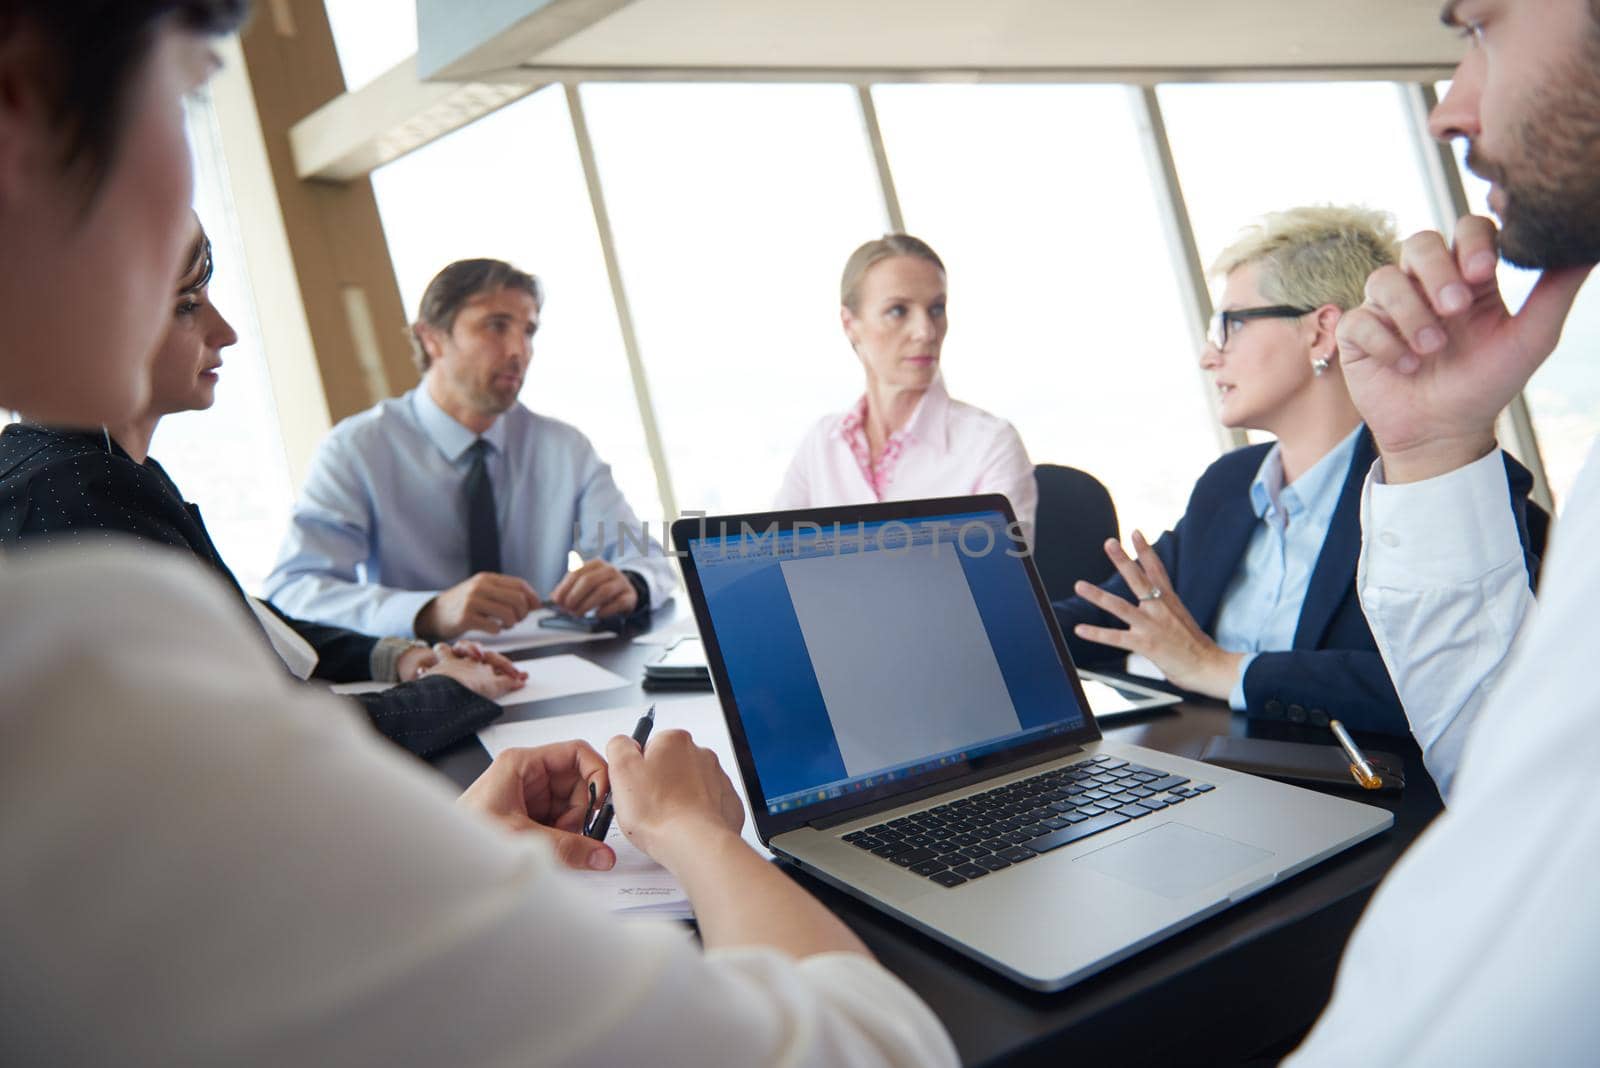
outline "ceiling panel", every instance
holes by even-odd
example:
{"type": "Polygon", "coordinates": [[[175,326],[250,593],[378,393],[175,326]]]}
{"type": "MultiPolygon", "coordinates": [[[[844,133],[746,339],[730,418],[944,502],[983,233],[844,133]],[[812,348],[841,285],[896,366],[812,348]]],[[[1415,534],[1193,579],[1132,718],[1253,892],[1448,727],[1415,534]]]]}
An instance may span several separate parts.
{"type": "Polygon", "coordinates": [[[1438,0],[1202,0],[946,0],[543,0],[495,0],[501,15],[476,47],[463,46],[459,0],[419,0],[419,21],[426,35],[428,8],[453,8],[457,58],[434,68],[436,76],[475,81],[508,76],[508,63],[520,68],[518,77],[591,68],[608,71],[721,70],[1024,73],[1067,69],[1247,72],[1252,69],[1443,69],[1452,66],[1462,47],[1437,21],[1438,0]],[[521,2],[527,10],[520,18],[508,17],[505,10],[521,2]]]}

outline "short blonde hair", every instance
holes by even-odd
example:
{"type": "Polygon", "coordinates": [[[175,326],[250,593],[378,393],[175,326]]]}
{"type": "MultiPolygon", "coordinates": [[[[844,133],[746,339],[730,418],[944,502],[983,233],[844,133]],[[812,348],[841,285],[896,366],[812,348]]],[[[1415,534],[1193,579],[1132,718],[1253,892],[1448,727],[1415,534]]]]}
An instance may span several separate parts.
{"type": "Polygon", "coordinates": [[[859,311],[859,288],[862,280],[869,269],[881,261],[898,256],[909,256],[922,259],[933,264],[943,275],[945,267],[937,253],[924,241],[905,233],[892,233],[860,245],[850,256],[844,268],[841,279],[841,304],[854,312],[859,311]]]}
{"type": "Polygon", "coordinates": [[[1259,267],[1258,288],[1265,301],[1299,307],[1315,308],[1331,303],[1346,311],[1362,303],[1367,277],[1378,268],[1397,262],[1397,235],[1394,220],[1388,213],[1362,207],[1321,205],[1298,207],[1265,215],[1259,224],[1248,227],[1213,263],[1211,273],[1222,278],[1243,266],[1254,264],[1259,267]]]}

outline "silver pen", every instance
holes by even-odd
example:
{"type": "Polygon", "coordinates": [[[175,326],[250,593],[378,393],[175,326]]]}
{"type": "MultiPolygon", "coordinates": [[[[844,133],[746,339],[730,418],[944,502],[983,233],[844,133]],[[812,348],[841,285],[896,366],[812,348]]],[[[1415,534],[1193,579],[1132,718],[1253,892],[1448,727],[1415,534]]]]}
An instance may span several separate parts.
{"type": "Polygon", "coordinates": [[[1350,773],[1363,788],[1370,790],[1380,789],[1383,784],[1382,778],[1373,768],[1340,721],[1333,719],[1330,723],[1331,730],[1350,762],[1350,773]]]}

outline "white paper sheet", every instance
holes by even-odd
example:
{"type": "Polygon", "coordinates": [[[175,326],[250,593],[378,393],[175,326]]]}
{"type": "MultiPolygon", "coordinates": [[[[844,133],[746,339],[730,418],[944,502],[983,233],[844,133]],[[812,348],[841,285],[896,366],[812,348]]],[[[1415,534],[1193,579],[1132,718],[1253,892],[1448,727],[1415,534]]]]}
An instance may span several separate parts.
{"type": "Polygon", "coordinates": [[[639,645],[667,646],[684,636],[698,636],[699,632],[695,619],[691,616],[660,627],[632,638],[633,643],[639,645]]]}
{"type": "Polygon", "coordinates": [[[694,914],[685,892],[675,877],[632,844],[614,822],[606,840],[616,854],[616,865],[608,872],[573,872],[590,886],[592,894],[613,912],[634,915],[646,915],[676,919],[691,919],[694,914]]]}
{"type": "MultiPolygon", "coordinates": [[[[596,898],[613,911],[687,917],[693,915],[675,877],[631,846],[615,822],[607,840],[617,853],[618,864],[610,873],[578,872],[573,874],[591,884],[596,898]]],[[[630,734],[647,705],[637,705],[592,712],[494,724],[479,732],[479,739],[492,757],[511,747],[539,745],[574,739],[584,740],[603,753],[607,742],[617,734],[630,734]]],[[[656,702],[656,729],[687,729],[698,744],[714,751],[737,791],[746,812],[742,835],[762,856],[770,856],[756,834],[721,711],[715,697],[680,697],[656,702]]]]}
{"type": "Polygon", "coordinates": [[[507,650],[534,648],[569,643],[596,641],[616,637],[612,631],[589,633],[542,626],[540,621],[552,615],[552,609],[540,608],[531,613],[520,622],[496,634],[480,631],[470,631],[462,635],[461,639],[475,641],[487,649],[503,652],[507,650]]]}
{"type": "Polygon", "coordinates": [[[1108,684],[1092,679],[1082,679],[1081,681],[1092,712],[1097,717],[1112,715],[1133,710],[1135,706],[1130,700],[1108,684]]]}
{"type": "MultiPolygon", "coordinates": [[[[532,658],[514,661],[529,677],[523,687],[495,699],[501,706],[510,706],[632,685],[627,679],[574,654],[561,654],[555,656],[532,658]]],[[[393,684],[378,682],[336,684],[332,688],[335,693],[346,695],[377,692],[388,688],[393,684]]]]}
{"type": "Polygon", "coordinates": [[[1166,680],[1166,675],[1155,663],[1139,653],[1130,653],[1125,670],[1129,674],[1159,680],[1166,680]]]}

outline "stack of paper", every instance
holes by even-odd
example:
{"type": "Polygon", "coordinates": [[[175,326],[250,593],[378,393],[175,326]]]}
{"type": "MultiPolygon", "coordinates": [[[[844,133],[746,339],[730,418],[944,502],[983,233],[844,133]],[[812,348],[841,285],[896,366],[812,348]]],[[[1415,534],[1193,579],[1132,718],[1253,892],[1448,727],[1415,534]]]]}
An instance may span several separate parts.
{"type": "MultiPolygon", "coordinates": [[[[513,661],[529,675],[523,686],[495,699],[501,706],[509,706],[622,687],[630,685],[627,679],[573,654],[560,655],[513,661]]],[[[332,687],[334,692],[346,695],[377,692],[388,688],[393,684],[378,682],[338,684],[332,687]]]]}
{"type": "MultiPolygon", "coordinates": [[[[607,840],[617,853],[618,863],[610,873],[574,872],[576,876],[592,885],[595,897],[614,912],[688,917],[692,915],[686,896],[674,876],[632,846],[621,833],[620,821],[614,824],[607,840]]],[[[492,757],[511,747],[528,747],[581,738],[602,753],[612,736],[630,734],[646,706],[636,706],[491,725],[479,733],[479,739],[492,757]]],[[[657,703],[655,730],[680,729],[689,731],[696,743],[713,751],[738,792],[746,813],[742,835],[762,856],[770,856],[756,834],[720,707],[714,697],[677,697],[657,703]]]]}

